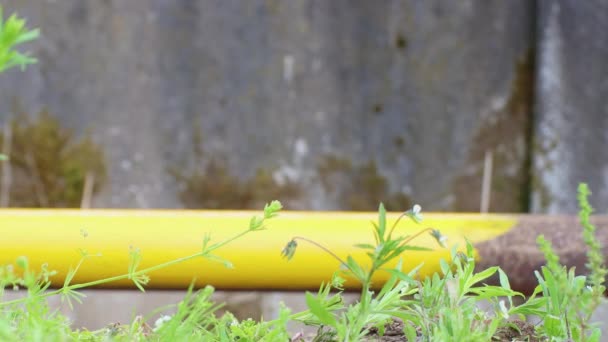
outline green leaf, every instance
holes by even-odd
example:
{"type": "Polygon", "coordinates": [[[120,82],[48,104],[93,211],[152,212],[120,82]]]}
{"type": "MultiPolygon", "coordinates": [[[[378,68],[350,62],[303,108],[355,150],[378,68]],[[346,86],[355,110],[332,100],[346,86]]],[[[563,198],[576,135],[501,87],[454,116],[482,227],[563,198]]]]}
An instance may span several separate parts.
{"type": "Polygon", "coordinates": [[[364,249],[369,249],[374,250],[376,247],[370,244],[367,244],[363,243],[361,244],[355,244],[354,247],[364,249]]]}
{"type": "Polygon", "coordinates": [[[20,268],[27,271],[29,263],[28,262],[28,258],[25,256],[19,256],[16,260],[16,265],[20,268]]]}
{"type": "Polygon", "coordinates": [[[277,216],[279,211],[283,208],[281,203],[277,200],[275,200],[265,205],[264,210],[264,217],[265,219],[269,219],[274,217],[277,216]]]}
{"type": "Polygon", "coordinates": [[[417,341],[418,339],[417,332],[415,328],[408,322],[405,322],[404,325],[403,332],[407,339],[407,341],[417,341]]]}
{"type": "Polygon", "coordinates": [[[331,286],[339,290],[343,290],[343,286],[346,280],[339,275],[339,272],[334,272],[334,274],[332,276],[331,282],[331,286]]]}
{"type": "Polygon", "coordinates": [[[145,292],[145,290],[143,286],[139,281],[139,280],[136,279],[138,278],[133,278],[135,279],[132,279],[134,284],[135,284],[138,289],[142,292],[145,292]]]}
{"type": "Polygon", "coordinates": [[[17,45],[34,39],[39,36],[39,32],[37,29],[28,31],[25,26],[25,20],[16,16],[15,14],[11,15],[5,22],[2,17],[3,13],[0,8],[0,71],[3,71],[14,66],[20,66],[22,70],[24,69],[27,64],[31,64],[36,62],[36,60],[26,55],[12,49],[17,45]]]}
{"type": "Polygon", "coordinates": [[[386,225],[386,211],[384,206],[382,202],[379,205],[379,217],[377,230],[380,241],[380,243],[384,242],[385,237],[386,225]]]}
{"type": "Polygon", "coordinates": [[[327,310],[322,304],[314,295],[309,292],[306,292],[306,302],[309,309],[311,313],[319,319],[319,321],[325,325],[332,327],[336,327],[337,323],[335,318],[330,311],[327,310]]]}
{"type": "Polygon", "coordinates": [[[82,299],[86,297],[86,295],[68,288],[64,288],[61,293],[61,302],[66,301],[71,310],[73,308],[72,299],[80,304],[82,304],[82,299]]]}
{"type": "Polygon", "coordinates": [[[15,45],[27,42],[35,39],[39,37],[40,32],[38,28],[21,34],[15,39],[15,45]]]}
{"type": "Polygon", "coordinates": [[[599,342],[601,339],[602,332],[600,328],[593,328],[592,333],[587,337],[586,341],[591,342],[599,342]]]}
{"type": "Polygon", "coordinates": [[[404,245],[406,246],[402,246],[403,250],[405,251],[409,250],[410,251],[433,251],[434,249],[426,247],[416,246],[408,245],[404,245]]]}
{"type": "Polygon", "coordinates": [[[362,282],[365,281],[366,275],[365,271],[361,268],[361,266],[351,257],[353,256],[348,256],[347,258],[347,262],[346,266],[358,280],[362,282]]]}
{"type": "Polygon", "coordinates": [[[451,271],[451,268],[447,262],[443,259],[440,259],[439,262],[441,270],[445,277],[448,273],[452,272],[451,271]]]}
{"type": "Polygon", "coordinates": [[[490,298],[507,296],[522,295],[521,293],[510,290],[497,286],[484,286],[482,287],[478,287],[469,289],[469,293],[473,293],[479,296],[475,299],[485,299],[490,298]]]}
{"type": "Polygon", "coordinates": [[[210,241],[211,241],[211,237],[210,233],[205,233],[203,240],[201,252],[202,251],[203,253],[207,251],[207,248],[210,241]]]}
{"type": "Polygon", "coordinates": [[[228,260],[220,257],[216,255],[210,254],[205,254],[204,257],[212,261],[220,263],[224,265],[224,267],[228,268],[229,269],[233,269],[234,267],[234,265],[228,260]]]}
{"type": "Polygon", "coordinates": [[[70,267],[68,271],[64,280],[64,287],[68,287],[71,282],[77,271],[77,270],[71,267],[70,267]]]}
{"type": "Polygon", "coordinates": [[[511,307],[508,314],[515,315],[523,315],[528,316],[533,315],[540,316],[547,312],[543,309],[546,305],[547,299],[546,297],[535,298],[529,299],[524,303],[516,307],[511,307]]]}
{"type": "Polygon", "coordinates": [[[401,271],[394,269],[381,269],[384,271],[388,272],[392,276],[396,278],[409,284],[416,284],[416,282],[413,278],[401,271]]]}
{"type": "Polygon", "coordinates": [[[499,268],[498,270],[499,274],[499,278],[501,286],[502,287],[506,289],[511,289],[508,277],[505,272],[501,269],[499,268]]]}
{"type": "Polygon", "coordinates": [[[468,287],[472,286],[477,283],[488,278],[494,274],[495,273],[496,273],[499,268],[498,266],[494,266],[473,275],[471,279],[467,282],[468,287]]]}
{"type": "Polygon", "coordinates": [[[254,216],[250,219],[249,229],[253,231],[256,230],[261,230],[265,228],[263,226],[264,220],[262,217],[254,216]]]}

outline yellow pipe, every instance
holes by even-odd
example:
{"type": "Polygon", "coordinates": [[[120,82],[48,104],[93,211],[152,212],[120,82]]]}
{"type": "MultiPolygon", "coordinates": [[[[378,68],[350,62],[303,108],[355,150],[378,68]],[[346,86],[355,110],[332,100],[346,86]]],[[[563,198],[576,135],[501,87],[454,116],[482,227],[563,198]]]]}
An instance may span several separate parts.
{"type": "MultiPolygon", "coordinates": [[[[246,229],[251,216],[261,214],[255,211],[110,210],[47,210],[7,209],[0,211],[0,264],[14,263],[17,257],[24,255],[28,257],[31,266],[38,270],[43,263],[48,263],[50,269],[59,271],[52,284],[61,285],[68,270],[79,262],[81,249],[93,255],[101,252],[101,256],[89,258],[84,262],[72,283],[91,281],[127,273],[130,246],[139,248],[143,254],[139,270],[200,251],[204,234],[211,233],[212,242],[218,242],[246,229]],[[86,238],[80,231],[86,231],[86,238]]],[[[228,269],[218,263],[199,258],[152,273],[148,288],[185,288],[195,279],[198,286],[209,284],[222,289],[312,289],[327,281],[339,267],[339,263],[317,247],[301,241],[293,259],[289,262],[281,257],[281,250],[293,236],[302,236],[318,242],[343,258],[350,254],[363,263],[368,259],[364,251],[353,247],[356,243],[374,243],[371,222],[378,220],[376,213],[316,212],[281,212],[278,217],[269,221],[267,230],[251,233],[218,250],[216,254],[231,261],[235,269],[228,269]]],[[[474,243],[491,239],[508,231],[517,221],[515,216],[501,215],[452,214],[426,214],[421,226],[403,219],[396,231],[407,236],[427,227],[437,228],[448,237],[449,246],[456,244],[463,247],[465,236],[474,243]]],[[[439,270],[439,259],[449,257],[449,249],[438,249],[431,252],[412,251],[403,255],[404,270],[408,270],[422,263],[421,276],[427,276],[439,270]]],[[[427,233],[414,244],[436,248],[436,244],[427,233]]],[[[104,287],[134,287],[129,281],[118,281],[104,287]]],[[[373,281],[380,285],[387,277],[380,273],[373,281]]],[[[394,221],[398,214],[390,213],[388,217],[389,223],[394,221]]],[[[346,286],[355,289],[358,285],[351,281],[346,286]]]]}

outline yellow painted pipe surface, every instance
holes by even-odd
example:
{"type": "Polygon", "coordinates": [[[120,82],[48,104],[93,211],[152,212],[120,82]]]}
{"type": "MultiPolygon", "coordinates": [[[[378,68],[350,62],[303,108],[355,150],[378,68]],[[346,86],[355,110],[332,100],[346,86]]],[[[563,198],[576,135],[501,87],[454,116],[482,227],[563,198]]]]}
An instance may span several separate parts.
{"type": "MultiPolygon", "coordinates": [[[[31,266],[38,270],[43,263],[48,263],[50,269],[59,271],[53,279],[53,285],[61,285],[68,270],[76,265],[81,257],[80,250],[86,250],[91,256],[100,252],[101,256],[88,258],[81,266],[72,283],[91,281],[126,273],[129,261],[129,247],[141,249],[142,259],[139,269],[200,252],[204,235],[210,233],[213,242],[218,242],[246,229],[252,215],[261,215],[258,211],[106,210],[0,210],[0,264],[14,263],[18,256],[27,256],[31,266]]],[[[373,243],[372,221],[377,221],[377,213],[313,212],[281,212],[278,217],[268,221],[267,230],[251,233],[218,250],[216,254],[231,261],[235,268],[227,269],[222,264],[199,258],[152,273],[148,288],[186,288],[195,278],[197,286],[209,284],[222,289],[315,289],[323,282],[327,282],[339,267],[339,263],[316,246],[300,242],[294,258],[290,262],[281,257],[281,250],[293,236],[302,236],[318,242],[343,258],[350,254],[363,263],[368,260],[364,251],[353,247],[356,243],[373,243]]],[[[515,225],[516,217],[507,215],[443,214],[427,213],[421,225],[403,219],[395,231],[404,235],[411,235],[426,227],[438,228],[447,237],[450,246],[457,245],[464,247],[464,237],[474,242],[480,242],[503,234],[515,225]]],[[[439,248],[432,252],[416,251],[408,252],[402,256],[405,271],[423,263],[420,276],[427,276],[439,270],[439,259],[449,257],[449,250],[439,248]]],[[[415,245],[437,248],[436,244],[427,233],[414,241],[415,245]]],[[[104,286],[107,287],[134,287],[127,279],[104,286]]],[[[387,274],[378,274],[374,284],[380,284],[387,278],[387,274]]],[[[398,214],[388,214],[389,224],[397,218],[398,214]]],[[[351,281],[346,285],[352,288],[358,285],[351,281]]]]}

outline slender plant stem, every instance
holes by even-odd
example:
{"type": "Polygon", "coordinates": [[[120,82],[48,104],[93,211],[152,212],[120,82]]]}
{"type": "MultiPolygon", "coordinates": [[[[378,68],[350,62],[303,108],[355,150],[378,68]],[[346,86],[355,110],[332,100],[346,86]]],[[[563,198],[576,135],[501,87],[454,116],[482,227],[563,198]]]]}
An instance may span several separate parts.
{"type": "Polygon", "coordinates": [[[390,240],[392,236],[392,234],[394,230],[402,218],[406,216],[407,214],[407,212],[405,212],[401,214],[392,226],[388,236],[388,240],[390,240]]]}
{"type": "Polygon", "coordinates": [[[338,260],[341,264],[346,266],[347,267],[348,267],[347,263],[344,261],[338,256],[330,250],[329,249],[314,241],[304,237],[302,237],[297,236],[292,238],[292,240],[300,240],[305,241],[316,246],[332,256],[334,259],[338,260]]]}
{"type": "MultiPolygon", "coordinates": [[[[59,289],[41,294],[38,295],[39,298],[44,298],[75,290],[99,285],[126,279],[130,279],[171,266],[200,257],[206,257],[213,251],[251,232],[264,229],[262,224],[260,227],[255,229],[249,228],[224,241],[214,244],[202,251],[191,255],[172,260],[144,269],[134,272],[103,279],[82,283],[65,286],[59,289]]],[[[26,302],[27,298],[21,298],[9,301],[0,302],[0,307],[26,302]]],[[[82,264],[83,258],[78,262],[78,268],[82,264]]]]}
{"type": "Polygon", "coordinates": [[[243,231],[228,239],[218,243],[212,245],[204,250],[200,253],[198,254],[208,254],[213,251],[236,240],[249,233],[255,231],[264,230],[263,226],[259,227],[261,228],[252,229],[248,229],[243,231]]]}
{"type": "Polygon", "coordinates": [[[407,244],[424,233],[430,231],[432,231],[432,228],[426,228],[409,237],[404,240],[401,244],[401,245],[405,245],[407,244]]]}

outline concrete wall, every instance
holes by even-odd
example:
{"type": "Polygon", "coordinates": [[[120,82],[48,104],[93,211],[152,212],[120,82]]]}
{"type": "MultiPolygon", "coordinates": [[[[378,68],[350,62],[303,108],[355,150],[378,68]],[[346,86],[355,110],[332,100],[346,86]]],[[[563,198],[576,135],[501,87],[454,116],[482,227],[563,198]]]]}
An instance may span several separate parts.
{"type": "Polygon", "coordinates": [[[17,99],[25,111],[34,114],[44,106],[65,125],[81,132],[88,128],[107,156],[109,180],[93,202],[96,207],[170,208],[189,207],[254,207],[275,197],[285,201],[290,209],[375,209],[381,199],[393,210],[403,210],[415,200],[429,210],[478,211],[484,152],[493,151],[494,167],[491,211],[526,211],[528,205],[535,50],[543,45],[535,40],[537,13],[534,1],[316,1],[119,1],[105,0],[5,1],[6,12],[18,11],[31,25],[42,29],[43,37],[28,47],[40,62],[23,73],[13,70],[0,77],[0,119],[7,120],[14,114],[10,103],[17,99]],[[175,179],[176,169],[187,181],[175,179]],[[225,196],[221,201],[209,198],[225,196]]]}
{"type": "Polygon", "coordinates": [[[93,202],[96,207],[176,208],[255,207],[272,198],[282,199],[291,209],[374,209],[380,199],[397,211],[416,201],[429,210],[478,211],[484,154],[493,151],[492,211],[575,212],[575,185],[580,181],[589,181],[597,208],[608,206],[608,150],[604,148],[608,123],[605,28],[608,6],[601,0],[438,1],[273,1],[269,0],[225,1],[99,0],[25,1],[5,0],[6,13],[17,11],[42,32],[43,38],[27,47],[40,61],[23,73],[15,69],[0,77],[0,121],[14,117],[13,102],[33,115],[45,107],[64,125],[82,133],[88,128],[105,153],[110,178],[93,202]]]}
{"type": "Polygon", "coordinates": [[[592,202],[599,211],[605,212],[608,205],[608,151],[605,147],[608,141],[608,54],[606,22],[608,18],[608,4],[603,1],[589,1],[581,2],[573,0],[561,1],[543,0],[539,2],[538,25],[538,36],[536,116],[533,172],[534,176],[532,209],[537,212],[576,212],[575,194],[577,183],[583,181],[588,182],[594,194],[592,202]]]}

